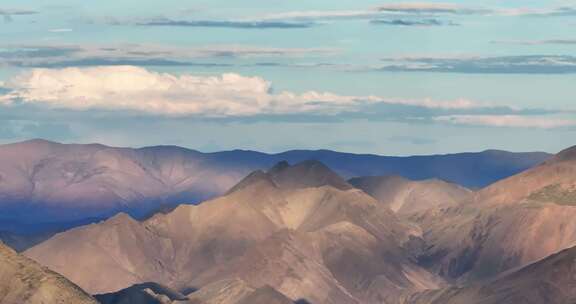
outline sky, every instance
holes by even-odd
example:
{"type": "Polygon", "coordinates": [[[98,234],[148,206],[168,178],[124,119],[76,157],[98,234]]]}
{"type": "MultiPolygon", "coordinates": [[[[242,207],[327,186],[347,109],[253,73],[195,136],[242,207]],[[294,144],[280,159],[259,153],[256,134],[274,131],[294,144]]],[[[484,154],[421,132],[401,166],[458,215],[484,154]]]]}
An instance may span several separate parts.
{"type": "Polygon", "coordinates": [[[296,149],[328,149],[348,152],[393,155],[437,154],[491,149],[557,152],[576,143],[576,1],[568,0],[393,1],[275,0],[146,1],[4,0],[0,2],[0,144],[40,138],[67,143],[99,143],[116,146],[178,145],[206,152],[241,149],[275,152],[296,149]]]}

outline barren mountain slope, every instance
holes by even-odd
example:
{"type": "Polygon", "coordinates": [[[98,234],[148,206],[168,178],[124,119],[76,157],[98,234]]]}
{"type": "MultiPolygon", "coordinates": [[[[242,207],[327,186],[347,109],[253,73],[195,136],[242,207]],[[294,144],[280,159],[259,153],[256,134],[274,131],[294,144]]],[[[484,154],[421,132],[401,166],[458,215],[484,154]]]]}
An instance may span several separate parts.
{"type": "Polygon", "coordinates": [[[98,224],[80,228],[63,233],[27,251],[26,254],[66,274],[80,285],[95,293],[111,292],[141,282],[153,281],[181,290],[200,288],[217,281],[240,278],[256,289],[269,285],[292,299],[308,299],[315,303],[379,303],[386,294],[397,294],[439,287],[443,282],[410,261],[401,247],[412,231],[395,218],[393,213],[366,194],[350,186],[319,162],[306,162],[292,166],[278,165],[268,173],[260,172],[253,173],[224,196],[197,206],[183,205],[167,214],[159,214],[141,223],[123,216],[98,224]],[[93,274],[103,269],[113,272],[113,279],[93,274]],[[314,177],[301,179],[296,183],[297,177],[302,174],[314,177]],[[67,252],[74,252],[74,260],[67,252]]]}
{"type": "Polygon", "coordinates": [[[95,300],[75,285],[63,277],[58,274],[53,272],[31,260],[18,254],[0,242],[0,303],[5,304],[50,304],[54,303],[63,304],[98,304],[95,300]]]}
{"type": "Polygon", "coordinates": [[[162,264],[162,261],[170,260],[173,256],[173,245],[172,240],[161,237],[151,231],[147,230],[144,226],[127,215],[122,213],[102,223],[76,228],[60,234],[24,252],[24,254],[63,274],[92,294],[97,294],[115,291],[139,283],[154,281],[161,282],[171,281],[175,269],[169,268],[170,264],[162,264]]]}
{"type": "Polygon", "coordinates": [[[464,288],[452,288],[443,290],[424,292],[414,296],[405,303],[412,304],[458,304],[462,303],[473,304],[565,304],[576,303],[576,248],[571,248],[541,260],[522,269],[505,274],[487,283],[464,288]]]}
{"type": "Polygon", "coordinates": [[[473,192],[461,186],[436,179],[421,181],[411,181],[399,176],[379,176],[377,177],[364,177],[354,178],[349,181],[352,185],[364,191],[376,199],[385,204],[392,210],[400,215],[407,215],[439,207],[443,207],[456,206],[461,203],[468,201],[472,198],[473,192]]]}
{"type": "Polygon", "coordinates": [[[428,266],[441,275],[462,281],[471,281],[490,278],[503,271],[527,265],[562,250],[576,245],[576,166],[575,147],[562,152],[554,158],[528,171],[495,184],[479,192],[474,202],[457,207],[447,208],[413,216],[412,220],[420,223],[425,232],[427,250],[421,259],[422,263],[428,266]]]}

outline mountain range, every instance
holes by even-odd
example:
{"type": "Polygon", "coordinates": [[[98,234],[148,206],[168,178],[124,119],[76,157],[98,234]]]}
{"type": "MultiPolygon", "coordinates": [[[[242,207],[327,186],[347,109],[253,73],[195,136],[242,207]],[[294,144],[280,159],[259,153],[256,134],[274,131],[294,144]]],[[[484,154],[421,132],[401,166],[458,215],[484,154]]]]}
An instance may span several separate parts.
{"type": "Polygon", "coordinates": [[[291,165],[282,161],[266,171],[255,170],[221,196],[198,205],[182,205],[172,210],[158,213],[146,220],[136,220],[125,213],[101,222],[68,230],[27,250],[24,254],[60,273],[107,304],[122,303],[118,300],[144,296],[169,301],[165,303],[242,303],[238,299],[262,298],[265,303],[346,303],[457,304],[573,303],[576,290],[574,248],[576,241],[574,225],[576,172],[576,147],[564,151],[537,166],[478,191],[440,180],[411,181],[399,176],[362,177],[347,180],[319,161],[305,161],[291,165]]]}
{"type": "Polygon", "coordinates": [[[384,304],[572,304],[576,300],[576,169],[576,146],[545,159],[539,164],[480,189],[472,189],[438,178],[412,180],[400,175],[361,176],[350,178],[315,159],[296,162],[281,160],[265,170],[255,169],[213,198],[198,204],[184,204],[159,210],[141,218],[122,212],[95,222],[82,224],[58,233],[41,236],[28,246],[12,234],[10,240],[26,249],[21,255],[0,244],[0,302],[11,304],[89,303],[116,304],[384,304]]]}
{"type": "Polygon", "coordinates": [[[395,214],[368,195],[352,186],[320,162],[307,161],[290,166],[283,161],[266,172],[258,171],[252,173],[222,197],[195,206],[183,205],[166,214],[159,214],[140,223],[124,213],[101,223],[70,230],[28,250],[24,253],[63,274],[91,293],[111,292],[137,283],[153,281],[179,290],[197,289],[222,280],[241,279],[254,288],[270,286],[291,299],[304,299],[313,303],[374,303],[398,297],[405,293],[440,287],[444,284],[442,279],[428,272],[408,258],[403,246],[410,238],[413,230],[396,218],[395,214]],[[90,262],[70,263],[71,259],[90,262]]]}
{"type": "MultiPolygon", "coordinates": [[[[492,150],[476,153],[424,156],[400,157],[350,154],[323,150],[315,151],[296,150],[278,154],[270,154],[238,150],[225,152],[205,153],[174,146],[159,146],[136,149],[110,147],[98,144],[62,144],[41,140],[32,140],[24,142],[0,146],[0,231],[23,234],[63,230],[108,218],[119,212],[125,212],[138,219],[143,219],[162,209],[169,209],[182,203],[193,204],[222,195],[251,171],[266,169],[281,161],[295,163],[311,159],[321,161],[344,178],[363,176],[398,175],[412,180],[439,179],[451,182],[470,188],[480,188],[535,166],[551,156],[545,153],[514,153],[492,150]]],[[[3,238],[7,240],[22,237],[17,235],[3,238]]]]}

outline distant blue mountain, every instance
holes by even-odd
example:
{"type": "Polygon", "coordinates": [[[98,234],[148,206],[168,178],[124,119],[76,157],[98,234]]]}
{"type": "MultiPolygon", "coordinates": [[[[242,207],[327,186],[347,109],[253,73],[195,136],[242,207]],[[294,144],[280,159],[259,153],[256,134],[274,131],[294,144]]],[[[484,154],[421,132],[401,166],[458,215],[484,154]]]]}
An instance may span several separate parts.
{"type": "Polygon", "coordinates": [[[409,179],[418,180],[437,178],[456,183],[471,188],[480,188],[535,166],[551,156],[545,153],[515,153],[491,150],[483,152],[425,156],[393,157],[364,154],[353,154],[322,150],[315,151],[297,150],[276,154],[239,150],[211,153],[205,153],[174,146],[160,146],[135,149],[110,147],[98,144],[82,145],[61,144],[42,140],[33,140],[0,146],[0,231],[24,232],[45,231],[46,227],[66,229],[75,223],[84,223],[109,217],[119,212],[126,212],[137,218],[145,217],[151,213],[183,203],[194,204],[224,193],[252,171],[269,168],[281,161],[293,163],[309,160],[319,160],[344,178],[363,176],[399,175],[409,179]]]}
{"type": "Polygon", "coordinates": [[[399,175],[412,180],[422,180],[436,178],[455,183],[473,189],[482,188],[502,179],[509,177],[534,166],[549,158],[551,154],[540,152],[516,153],[497,150],[488,150],[481,152],[438,155],[397,157],[368,154],[357,154],[337,152],[328,150],[294,150],[276,154],[268,154],[257,152],[241,150],[211,153],[205,154],[212,159],[223,164],[241,164],[261,169],[267,168],[280,161],[295,163],[307,160],[317,160],[323,163],[345,178],[364,176],[399,175]]]}

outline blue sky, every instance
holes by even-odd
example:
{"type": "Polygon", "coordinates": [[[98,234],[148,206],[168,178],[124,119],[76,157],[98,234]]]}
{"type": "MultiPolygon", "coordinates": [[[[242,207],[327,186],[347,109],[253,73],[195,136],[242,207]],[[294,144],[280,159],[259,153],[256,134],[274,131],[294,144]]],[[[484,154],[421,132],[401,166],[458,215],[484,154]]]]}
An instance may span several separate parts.
{"type": "Polygon", "coordinates": [[[556,152],[576,142],[576,96],[576,1],[342,1],[309,0],[183,1],[100,1],[88,4],[75,1],[3,0],[0,5],[0,142],[4,143],[39,137],[65,142],[99,142],[110,145],[131,146],[175,144],[205,151],[247,149],[274,152],[291,149],[330,149],[353,152],[398,155],[442,153],[491,149],[556,152]]]}

